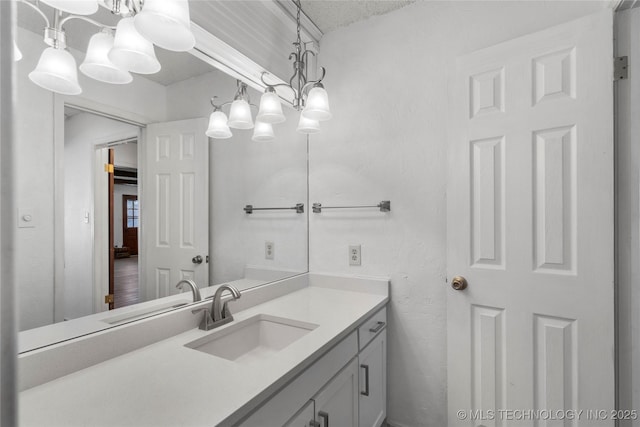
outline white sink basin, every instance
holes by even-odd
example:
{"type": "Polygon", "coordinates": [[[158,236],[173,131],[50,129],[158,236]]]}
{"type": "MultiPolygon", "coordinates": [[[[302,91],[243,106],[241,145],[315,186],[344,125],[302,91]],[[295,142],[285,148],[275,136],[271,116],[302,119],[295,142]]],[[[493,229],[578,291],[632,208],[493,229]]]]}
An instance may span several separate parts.
{"type": "Polygon", "coordinates": [[[167,302],[161,304],[157,304],[150,306],[130,311],[117,315],[101,319],[102,322],[105,322],[113,325],[135,320],[166,311],[187,305],[191,301],[185,300],[181,300],[177,301],[167,302]]]}
{"type": "Polygon", "coordinates": [[[264,314],[260,314],[236,323],[232,323],[226,328],[189,343],[185,345],[186,347],[229,360],[241,363],[262,359],[276,353],[302,337],[317,327],[319,325],[264,314]]]}

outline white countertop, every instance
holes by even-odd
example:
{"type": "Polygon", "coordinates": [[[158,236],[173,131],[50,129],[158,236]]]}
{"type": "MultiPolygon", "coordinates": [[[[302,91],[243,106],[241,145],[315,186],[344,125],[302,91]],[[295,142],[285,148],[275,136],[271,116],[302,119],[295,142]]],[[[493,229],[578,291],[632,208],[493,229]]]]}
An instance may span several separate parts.
{"type": "Polygon", "coordinates": [[[318,327],[272,356],[249,363],[237,363],[185,347],[186,343],[216,332],[229,325],[210,331],[192,330],[27,390],[20,393],[20,426],[215,426],[231,418],[235,419],[257,407],[265,397],[276,391],[354,329],[356,325],[385,304],[388,299],[388,295],[348,291],[325,287],[310,286],[303,289],[234,314],[234,324],[257,314],[267,314],[317,324],[318,327]]]}
{"type": "MultiPolygon", "coordinates": [[[[140,315],[130,320],[137,320],[144,317],[152,316],[158,312],[172,310],[172,305],[181,304],[192,304],[192,298],[191,291],[187,287],[183,292],[162,298],[112,310],[97,313],[20,332],[18,338],[18,351],[21,353],[44,347],[49,345],[111,328],[127,322],[127,320],[120,322],[110,322],[110,319],[120,316],[125,317],[129,314],[141,313],[140,315]],[[145,316],[144,311],[153,310],[145,316]]],[[[246,278],[228,282],[224,284],[232,284],[241,291],[247,289],[264,284],[265,280],[246,278]]],[[[220,284],[199,289],[203,298],[211,297],[220,284]]]]}

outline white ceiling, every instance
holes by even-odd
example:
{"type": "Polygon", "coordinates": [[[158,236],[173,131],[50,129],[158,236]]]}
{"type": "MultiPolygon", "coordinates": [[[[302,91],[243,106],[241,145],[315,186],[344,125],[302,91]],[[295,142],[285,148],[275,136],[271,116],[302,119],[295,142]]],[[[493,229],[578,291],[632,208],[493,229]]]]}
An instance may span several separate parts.
{"type": "Polygon", "coordinates": [[[303,11],[319,28],[324,34],[341,27],[363,20],[367,19],[372,16],[382,15],[405,6],[414,2],[416,0],[302,0],[301,2],[303,11]]]}

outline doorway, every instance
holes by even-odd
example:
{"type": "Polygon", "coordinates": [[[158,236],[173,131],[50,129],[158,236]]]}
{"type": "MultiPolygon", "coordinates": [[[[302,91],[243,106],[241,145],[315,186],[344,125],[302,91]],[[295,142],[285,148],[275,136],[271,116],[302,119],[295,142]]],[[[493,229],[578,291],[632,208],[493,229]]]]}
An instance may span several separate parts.
{"type": "MultiPolygon", "coordinates": [[[[139,250],[138,239],[140,227],[140,207],[138,196],[137,168],[121,166],[118,157],[118,153],[129,147],[122,145],[115,148],[114,163],[114,183],[112,196],[114,206],[113,222],[109,227],[113,231],[114,251],[114,262],[109,274],[113,279],[114,308],[120,308],[140,302],[139,283],[139,260],[138,256],[139,250]]],[[[137,142],[130,143],[137,147],[137,142]]]]}
{"type": "MultiPolygon", "coordinates": [[[[110,225],[114,218],[109,209],[119,208],[115,211],[121,213],[122,194],[134,195],[138,199],[137,180],[138,163],[137,144],[141,134],[140,126],[80,108],[65,105],[64,129],[64,319],[71,319],[96,313],[118,305],[105,303],[105,297],[112,299],[115,274],[112,261],[116,246],[122,247],[122,219],[116,226],[110,225]],[[108,166],[115,164],[123,176],[114,176],[115,169],[108,166]],[[110,150],[115,160],[109,161],[110,150]],[[118,199],[114,201],[114,192],[118,192],[118,199]]],[[[138,269],[136,260],[135,269],[129,267],[127,276],[136,289],[122,304],[132,304],[137,301],[138,269]]]]}

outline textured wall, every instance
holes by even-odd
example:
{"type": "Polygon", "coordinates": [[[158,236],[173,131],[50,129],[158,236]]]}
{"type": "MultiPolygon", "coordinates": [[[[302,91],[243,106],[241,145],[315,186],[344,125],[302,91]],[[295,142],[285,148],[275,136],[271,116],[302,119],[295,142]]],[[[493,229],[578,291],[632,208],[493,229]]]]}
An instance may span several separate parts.
{"type": "Polygon", "coordinates": [[[334,118],[323,124],[323,132],[310,138],[310,201],[326,204],[369,204],[391,199],[392,213],[383,214],[374,210],[329,212],[310,215],[310,265],[312,271],[366,275],[382,275],[391,277],[391,304],[389,312],[388,382],[389,392],[388,420],[395,426],[447,426],[446,403],[447,361],[446,348],[446,197],[448,77],[457,56],[606,8],[605,2],[422,2],[328,33],[322,38],[319,64],[327,67],[326,87],[329,93],[334,118]],[[347,256],[348,244],[362,244],[362,267],[349,267],[347,256]]]}

